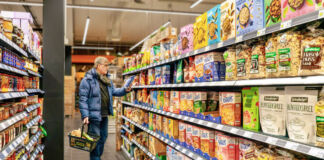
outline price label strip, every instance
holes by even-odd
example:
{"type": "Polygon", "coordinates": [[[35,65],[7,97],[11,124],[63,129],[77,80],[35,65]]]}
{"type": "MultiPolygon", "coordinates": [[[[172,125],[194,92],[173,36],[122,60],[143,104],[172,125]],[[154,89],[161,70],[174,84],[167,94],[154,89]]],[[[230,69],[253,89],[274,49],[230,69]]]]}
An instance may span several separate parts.
{"type": "Polygon", "coordinates": [[[284,22],[281,22],[280,29],[281,30],[286,29],[291,27],[292,23],[292,21],[290,20],[288,20],[284,22]]]}

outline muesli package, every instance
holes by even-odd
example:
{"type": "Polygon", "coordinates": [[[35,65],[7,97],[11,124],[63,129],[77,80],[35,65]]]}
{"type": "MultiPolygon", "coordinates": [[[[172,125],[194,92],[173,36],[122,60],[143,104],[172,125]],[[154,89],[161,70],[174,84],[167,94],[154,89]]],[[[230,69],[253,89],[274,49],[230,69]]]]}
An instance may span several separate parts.
{"type": "Polygon", "coordinates": [[[254,131],[258,132],[260,130],[259,117],[259,88],[257,87],[248,87],[242,89],[243,111],[243,128],[245,129],[254,131]]]}
{"type": "Polygon", "coordinates": [[[195,66],[195,57],[189,57],[189,83],[191,83],[195,82],[196,73],[195,66]]]}
{"type": "Polygon", "coordinates": [[[301,43],[302,37],[303,37],[301,33],[296,31],[292,31],[290,30],[278,35],[278,40],[277,38],[278,45],[277,50],[278,48],[278,62],[279,60],[278,68],[279,76],[282,77],[297,76],[298,74],[299,67],[300,63],[301,43]]]}
{"type": "Polygon", "coordinates": [[[187,93],[189,92],[181,91],[180,94],[180,111],[187,111],[187,93]]]}
{"type": "Polygon", "coordinates": [[[235,160],[239,159],[239,154],[238,138],[230,136],[224,134],[218,133],[217,136],[217,143],[218,149],[217,153],[218,157],[216,157],[220,160],[235,160]]]}
{"type": "Polygon", "coordinates": [[[194,31],[193,30],[194,35],[194,39],[193,43],[195,51],[196,50],[202,48],[208,45],[207,25],[207,12],[205,12],[205,13],[197,17],[193,27],[194,31]]]}
{"type": "Polygon", "coordinates": [[[316,120],[316,144],[317,146],[324,147],[324,88],[322,88],[320,93],[319,95],[319,99],[315,106],[316,120]]]}
{"type": "Polygon", "coordinates": [[[236,57],[236,53],[234,48],[230,48],[224,52],[223,56],[225,61],[226,71],[225,76],[225,80],[235,80],[238,78],[236,77],[237,75],[236,57]]]}
{"type": "Polygon", "coordinates": [[[265,45],[264,41],[260,40],[259,42],[255,43],[254,44],[252,48],[250,59],[250,64],[251,62],[250,68],[249,79],[264,78],[266,77],[265,64],[265,45]]]}
{"type": "Polygon", "coordinates": [[[259,108],[260,116],[260,122],[262,130],[264,133],[278,136],[285,136],[286,134],[286,113],[287,115],[286,103],[285,92],[284,87],[260,87],[259,90],[259,98],[260,104],[259,108]]]}
{"type": "Polygon", "coordinates": [[[250,71],[249,68],[251,62],[250,61],[251,53],[251,49],[247,44],[243,44],[241,45],[237,45],[236,48],[236,60],[237,76],[236,76],[238,80],[244,79],[248,79],[250,71]]]}
{"type": "Polygon", "coordinates": [[[201,132],[200,127],[194,126],[192,126],[192,132],[193,146],[194,148],[199,149],[201,148],[201,132]]]}
{"type": "Polygon", "coordinates": [[[267,78],[276,77],[278,76],[278,68],[279,60],[278,62],[279,57],[277,53],[278,42],[277,41],[277,37],[270,37],[266,43],[265,53],[266,71],[266,76],[267,78]]]}
{"type": "Polygon", "coordinates": [[[193,139],[192,135],[193,129],[193,125],[187,124],[186,127],[186,144],[189,146],[193,146],[193,139]]]}
{"type": "Polygon", "coordinates": [[[207,153],[210,157],[215,157],[215,134],[214,130],[202,129],[200,129],[201,135],[201,150],[203,153],[207,153]]]}
{"type": "Polygon", "coordinates": [[[315,11],[315,1],[317,0],[281,0],[281,4],[282,20],[285,21],[286,21],[293,18],[304,15],[311,12],[315,11]]]}
{"type": "Polygon", "coordinates": [[[164,94],[164,99],[163,110],[167,112],[170,112],[170,91],[165,91],[163,92],[164,94]]]}
{"type": "Polygon", "coordinates": [[[287,129],[289,137],[292,140],[304,143],[316,143],[316,125],[315,104],[317,103],[319,90],[317,87],[294,86],[287,86],[285,89],[285,96],[287,99],[287,129]]]}
{"type": "Polygon", "coordinates": [[[180,34],[181,43],[179,47],[179,49],[182,55],[183,54],[187,53],[193,50],[193,37],[194,39],[193,30],[193,24],[188,24],[190,25],[187,25],[181,28],[180,32],[179,36],[180,34]]]}
{"type": "Polygon", "coordinates": [[[182,142],[186,142],[186,130],[187,124],[181,121],[179,123],[179,141],[182,142]]]}
{"type": "Polygon", "coordinates": [[[239,138],[239,160],[251,160],[255,159],[256,155],[256,153],[255,153],[257,149],[257,148],[256,144],[252,141],[241,138],[239,138]]]}
{"type": "Polygon", "coordinates": [[[268,27],[281,22],[281,0],[264,0],[264,17],[265,27],[268,27]]]}
{"type": "Polygon", "coordinates": [[[184,64],[183,71],[184,81],[183,79],[184,83],[189,83],[190,79],[190,78],[189,63],[187,59],[184,59],[184,64]]]}
{"type": "Polygon", "coordinates": [[[227,0],[222,3],[221,4],[221,41],[225,41],[236,36],[236,25],[235,27],[236,22],[236,18],[235,9],[236,9],[235,4],[235,0],[227,0]]]}
{"type": "Polygon", "coordinates": [[[221,20],[220,22],[221,16],[221,12],[220,5],[216,5],[214,8],[210,9],[207,13],[207,17],[208,33],[208,45],[211,45],[220,42],[221,38],[220,34],[220,30],[221,20]]]}

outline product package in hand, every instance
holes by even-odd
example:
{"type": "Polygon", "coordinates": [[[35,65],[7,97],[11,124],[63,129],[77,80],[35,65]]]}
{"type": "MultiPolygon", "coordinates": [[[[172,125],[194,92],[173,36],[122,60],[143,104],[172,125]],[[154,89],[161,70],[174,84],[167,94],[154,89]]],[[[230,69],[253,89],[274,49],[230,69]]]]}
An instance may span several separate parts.
{"type": "Polygon", "coordinates": [[[134,80],[135,76],[133,76],[129,77],[126,81],[125,80],[124,87],[127,88],[131,85],[134,80]]]}

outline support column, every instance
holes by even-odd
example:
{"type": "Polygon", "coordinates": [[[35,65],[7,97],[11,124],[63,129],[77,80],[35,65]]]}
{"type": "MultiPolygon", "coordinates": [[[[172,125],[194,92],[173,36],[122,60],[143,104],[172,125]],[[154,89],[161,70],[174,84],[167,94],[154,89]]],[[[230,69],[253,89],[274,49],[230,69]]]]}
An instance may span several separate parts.
{"type": "Polygon", "coordinates": [[[65,57],[64,34],[65,0],[44,0],[43,13],[43,63],[45,68],[43,75],[43,89],[45,90],[44,107],[44,120],[46,121],[45,126],[47,130],[48,136],[46,139],[46,144],[44,155],[44,159],[49,160],[64,160],[64,67],[65,57]]]}

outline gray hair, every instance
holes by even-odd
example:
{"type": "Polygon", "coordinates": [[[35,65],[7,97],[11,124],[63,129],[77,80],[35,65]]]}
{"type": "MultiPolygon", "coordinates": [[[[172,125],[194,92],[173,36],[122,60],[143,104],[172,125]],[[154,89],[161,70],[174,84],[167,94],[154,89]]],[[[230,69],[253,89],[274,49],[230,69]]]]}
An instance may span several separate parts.
{"type": "Polygon", "coordinates": [[[107,58],[100,56],[96,58],[94,62],[94,68],[97,68],[99,64],[109,63],[107,62],[109,62],[107,58]]]}

